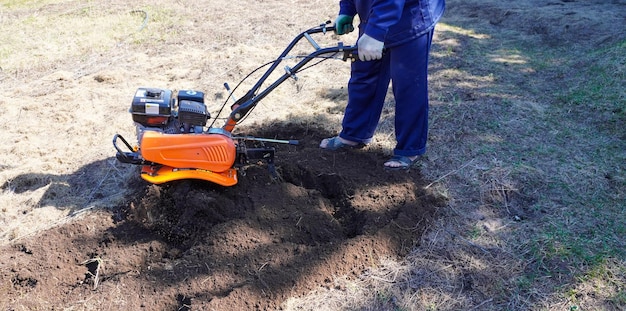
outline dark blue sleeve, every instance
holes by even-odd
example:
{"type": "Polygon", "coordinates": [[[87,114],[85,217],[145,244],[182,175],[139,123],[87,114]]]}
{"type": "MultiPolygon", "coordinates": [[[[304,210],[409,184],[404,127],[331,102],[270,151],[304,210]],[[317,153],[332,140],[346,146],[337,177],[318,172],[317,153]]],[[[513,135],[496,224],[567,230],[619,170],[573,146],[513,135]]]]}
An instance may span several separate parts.
{"type": "Polygon", "coordinates": [[[390,27],[398,22],[402,16],[405,0],[373,0],[370,16],[367,20],[367,25],[365,29],[365,33],[376,40],[382,41],[383,42],[390,27]]]}
{"type": "Polygon", "coordinates": [[[340,4],[339,2],[340,7],[339,14],[342,15],[355,16],[357,13],[356,7],[354,1],[355,0],[340,0],[340,4]]]}

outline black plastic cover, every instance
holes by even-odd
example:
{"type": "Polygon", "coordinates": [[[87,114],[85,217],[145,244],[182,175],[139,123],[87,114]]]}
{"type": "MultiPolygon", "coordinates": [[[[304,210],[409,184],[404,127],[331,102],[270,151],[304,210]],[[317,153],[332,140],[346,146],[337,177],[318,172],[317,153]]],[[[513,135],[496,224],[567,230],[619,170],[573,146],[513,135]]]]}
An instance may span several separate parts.
{"type": "Polygon", "coordinates": [[[196,126],[205,126],[209,117],[209,115],[206,107],[203,103],[195,101],[187,100],[179,100],[178,115],[179,121],[185,125],[196,126]]]}
{"type": "Polygon", "coordinates": [[[179,102],[185,100],[187,100],[197,102],[204,103],[204,93],[200,91],[190,90],[181,90],[179,91],[178,92],[178,100],[179,102]]]}
{"type": "Polygon", "coordinates": [[[161,125],[166,124],[172,112],[173,101],[172,100],[172,91],[170,90],[153,88],[138,88],[133,99],[130,110],[134,121],[147,126],[161,125]]]}

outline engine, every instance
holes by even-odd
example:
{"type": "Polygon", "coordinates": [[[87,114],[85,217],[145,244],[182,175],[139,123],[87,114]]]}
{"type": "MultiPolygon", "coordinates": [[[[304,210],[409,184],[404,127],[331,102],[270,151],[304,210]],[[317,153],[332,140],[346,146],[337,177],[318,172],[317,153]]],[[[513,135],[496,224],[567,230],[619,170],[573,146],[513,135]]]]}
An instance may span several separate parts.
{"type": "Polygon", "coordinates": [[[181,90],[175,93],[171,90],[155,88],[138,88],[133,98],[130,110],[131,114],[136,126],[138,142],[140,141],[145,131],[150,130],[170,134],[195,133],[202,133],[210,116],[204,101],[204,93],[192,90],[181,90]]]}
{"type": "MultiPolygon", "coordinates": [[[[199,179],[225,186],[233,186],[238,182],[237,170],[253,163],[266,162],[273,177],[277,177],[274,164],[274,148],[263,146],[264,142],[281,142],[276,140],[233,137],[230,131],[220,128],[210,128],[205,130],[210,115],[204,102],[204,93],[191,90],[181,90],[177,92],[168,89],[150,88],[138,88],[134,95],[130,110],[136,129],[138,146],[132,146],[121,135],[116,134],[113,139],[113,146],[117,150],[116,157],[120,162],[141,166],[141,177],[148,182],[159,184],[177,180],[192,179],[199,179]],[[260,144],[252,148],[245,145],[244,140],[254,140],[260,144]]],[[[284,143],[297,144],[296,140],[284,143]]]]}

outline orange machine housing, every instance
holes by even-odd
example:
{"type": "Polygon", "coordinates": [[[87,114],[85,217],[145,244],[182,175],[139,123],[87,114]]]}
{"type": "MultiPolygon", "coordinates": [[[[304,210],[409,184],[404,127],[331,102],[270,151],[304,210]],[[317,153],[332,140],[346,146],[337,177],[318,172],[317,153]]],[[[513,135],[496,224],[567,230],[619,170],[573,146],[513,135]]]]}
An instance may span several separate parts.
{"type": "Polygon", "coordinates": [[[162,165],[143,165],[141,177],[145,180],[152,183],[159,184],[175,180],[188,179],[200,179],[216,183],[225,186],[231,186],[237,184],[237,173],[233,166],[236,159],[236,146],[234,140],[226,135],[218,134],[166,134],[156,131],[145,131],[140,142],[140,149],[141,155],[145,160],[162,165]]]}

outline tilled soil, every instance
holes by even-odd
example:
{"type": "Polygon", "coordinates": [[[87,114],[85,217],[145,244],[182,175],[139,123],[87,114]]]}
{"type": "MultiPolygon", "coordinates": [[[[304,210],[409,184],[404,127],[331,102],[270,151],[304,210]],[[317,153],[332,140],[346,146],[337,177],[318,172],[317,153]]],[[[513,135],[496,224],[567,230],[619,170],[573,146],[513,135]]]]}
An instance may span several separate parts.
{"type": "Polygon", "coordinates": [[[419,242],[421,235],[435,217],[445,200],[424,190],[425,183],[417,167],[408,172],[388,172],[381,167],[386,157],[382,152],[369,148],[332,152],[318,149],[318,140],[333,134],[295,124],[272,124],[265,133],[260,131],[249,135],[282,139],[299,139],[300,145],[275,145],[278,180],[272,180],[266,164],[258,163],[240,171],[239,184],[226,188],[200,181],[184,181],[158,186],[149,184],[137,177],[127,184],[136,191],[127,204],[116,209],[91,212],[73,221],[1,249],[0,260],[7,269],[1,269],[3,309],[12,310],[20,307],[28,309],[167,310],[257,310],[279,309],[287,298],[305,294],[315,288],[334,286],[333,279],[340,276],[358,277],[384,258],[400,259],[419,242]]]}

